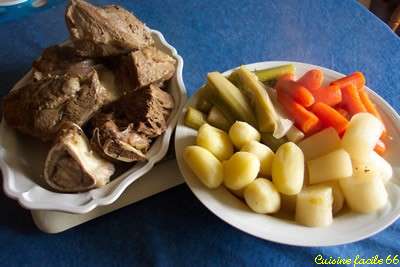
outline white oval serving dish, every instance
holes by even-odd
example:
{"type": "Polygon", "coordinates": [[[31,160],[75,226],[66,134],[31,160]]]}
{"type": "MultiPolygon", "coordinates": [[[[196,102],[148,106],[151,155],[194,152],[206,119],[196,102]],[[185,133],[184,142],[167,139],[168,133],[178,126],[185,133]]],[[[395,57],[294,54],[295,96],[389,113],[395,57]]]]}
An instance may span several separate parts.
{"type": "MultiPolygon", "coordinates": [[[[377,212],[369,214],[360,214],[348,211],[335,217],[332,225],[325,228],[311,228],[300,225],[290,220],[254,213],[240,200],[222,186],[217,189],[211,190],[202,185],[185,163],[182,157],[184,148],[189,145],[195,144],[196,131],[184,125],[184,113],[187,107],[196,101],[196,94],[191,98],[184,109],[178,123],[175,136],[175,147],[178,164],[187,184],[198,199],[213,213],[227,223],[249,234],[263,239],[286,244],[302,246],[330,246],[348,243],[360,240],[373,235],[392,224],[400,215],[400,117],[388,103],[372,90],[367,89],[372,99],[377,105],[382,114],[389,134],[393,139],[387,142],[387,150],[385,157],[392,165],[394,172],[394,176],[386,186],[389,194],[389,203],[384,208],[377,212]]],[[[271,61],[246,65],[250,70],[269,68],[285,64],[294,64],[296,68],[296,79],[310,69],[317,68],[323,70],[326,82],[345,76],[333,70],[313,65],[295,62],[281,61],[271,61]]],[[[228,74],[233,70],[229,70],[223,74],[228,74]]]]}
{"type": "MultiPolygon", "coordinates": [[[[157,138],[153,143],[147,154],[149,159],[148,162],[138,163],[128,170],[112,180],[110,183],[103,187],[86,192],[73,194],[59,193],[49,190],[42,177],[44,163],[49,146],[33,138],[18,133],[14,130],[8,127],[3,119],[0,126],[0,167],[3,174],[3,187],[6,194],[10,197],[17,200],[24,208],[31,209],[51,210],[75,213],[86,213],[99,206],[111,204],[120,196],[129,185],[146,173],[159,161],[166,155],[173,130],[177,122],[180,113],[186,101],[186,91],[182,76],[183,66],[183,59],[177,52],[175,48],[168,43],[160,32],[151,30],[154,39],[158,48],[176,59],[177,63],[176,73],[170,81],[168,89],[175,101],[175,106],[168,120],[168,126],[164,134],[157,138]]],[[[30,75],[29,73],[17,83],[13,88],[19,88],[30,75]]]]}

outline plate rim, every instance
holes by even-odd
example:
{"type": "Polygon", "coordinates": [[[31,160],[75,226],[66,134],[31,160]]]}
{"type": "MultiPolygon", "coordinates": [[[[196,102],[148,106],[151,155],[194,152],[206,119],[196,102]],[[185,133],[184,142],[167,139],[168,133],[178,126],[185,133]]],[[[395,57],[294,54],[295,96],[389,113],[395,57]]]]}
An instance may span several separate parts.
{"type": "MultiPolygon", "coordinates": [[[[240,225],[240,223],[230,221],[218,212],[216,207],[211,207],[207,204],[207,200],[202,198],[201,192],[192,186],[184,171],[183,164],[185,164],[180,156],[181,152],[179,136],[180,127],[187,127],[183,125],[184,112],[191,103],[196,99],[197,91],[190,97],[182,111],[176,127],[175,140],[175,150],[178,166],[186,184],[199,201],[212,213],[220,219],[231,226],[241,231],[258,238],[286,245],[306,247],[327,247],[347,244],[359,241],[370,237],[384,230],[396,221],[400,216],[400,211],[393,216],[391,216],[381,225],[359,236],[349,237],[346,240],[342,241],[335,240],[331,242],[329,240],[325,242],[321,242],[305,241],[303,242],[284,240],[272,237],[267,237],[261,233],[259,233],[255,230],[247,229],[243,229],[244,226],[240,225]]],[[[270,64],[272,67],[287,64],[303,65],[309,69],[313,68],[317,68],[339,77],[344,77],[345,75],[337,71],[317,65],[295,61],[279,61],[263,61],[242,65],[252,69],[256,69],[254,66],[265,64],[270,64]]],[[[381,108],[385,108],[385,115],[390,115],[392,120],[397,121],[397,128],[400,128],[400,116],[394,108],[382,97],[377,93],[365,85],[365,87],[370,95],[377,99],[383,104],[381,108]]],[[[241,66],[238,66],[222,72],[223,75],[227,75],[241,66]]],[[[314,228],[305,227],[309,230],[314,228]]],[[[319,230],[324,228],[315,228],[319,230]]]]}
{"type": "MultiPolygon", "coordinates": [[[[97,196],[93,189],[86,192],[75,194],[87,194],[88,201],[81,205],[68,205],[68,203],[58,203],[51,201],[46,201],[46,198],[43,198],[39,201],[31,201],[28,196],[28,192],[40,188],[45,190],[46,194],[55,193],[60,195],[61,199],[66,193],[50,191],[33,182],[35,184],[26,191],[20,191],[14,190],[12,184],[16,177],[12,167],[8,165],[4,158],[6,151],[0,143],[0,169],[3,175],[3,190],[7,196],[18,201],[22,207],[31,210],[47,210],[81,214],[87,213],[99,206],[103,206],[111,204],[117,200],[126,189],[130,185],[142,176],[151,170],[155,164],[161,160],[167,153],[169,145],[171,141],[171,137],[180,115],[181,111],[185,104],[187,99],[186,87],[183,78],[183,71],[184,61],[175,48],[170,44],[166,40],[162,33],[156,30],[149,28],[150,32],[157,37],[160,42],[162,48],[166,48],[177,61],[176,70],[176,89],[178,97],[178,104],[172,118],[170,118],[169,124],[164,134],[156,139],[162,138],[160,147],[156,154],[148,160],[144,166],[132,173],[128,174],[129,170],[121,174],[122,180],[109,192],[101,196],[97,196]]],[[[25,78],[24,76],[21,80],[25,78]]]]}

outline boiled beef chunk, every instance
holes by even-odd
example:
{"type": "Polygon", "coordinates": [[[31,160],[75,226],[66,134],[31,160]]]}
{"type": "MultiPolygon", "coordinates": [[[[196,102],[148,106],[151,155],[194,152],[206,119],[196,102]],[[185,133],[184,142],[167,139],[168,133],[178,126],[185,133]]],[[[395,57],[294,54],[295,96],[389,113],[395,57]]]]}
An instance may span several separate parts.
{"type": "Polygon", "coordinates": [[[89,57],[99,57],[120,55],[147,47],[152,45],[154,41],[149,30],[145,26],[142,22],[131,13],[119,6],[114,5],[103,7],[98,7],[82,0],[71,0],[65,14],[66,22],[70,33],[71,39],[76,47],[76,51],[79,55],[89,57]]]}
{"type": "Polygon", "coordinates": [[[78,125],[71,123],[66,123],[62,125],[55,142],[49,152],[45,163],[44,176],[46,182],[53,188],[59,191],[66,192],[79,192],[102,186],[108,183],[115,170],[113,164],[108,162],[102,158],[94,151],[90,147],[89,142],[82,130],[78,125]]]}
{"type": "Polygon", "coordinates": [[[117,117],[114,111],[109,113],[99,113],[91,120],[94,127],[93,135],[91,141],[91,146],[105,158],[115,161],[131,162],[147,160],[145,154],[149,148],[150,144],[150,140],[145,136],[138,133],[133,129],[133,124],[128,122],[126,119],[117,117]]]}
{"type": "Polygon", "coordinates": [[[174,106],[174,102],[172,96],[155,85],[149,85],[151,86],[138,90],[136,90],[124,96],[121,100],[119,105],[128,120],[132,122],[137,132],[151,138],[157,137],[163,133],[167,126],[167,120],[171,110],[174,106]]]}
{"type": "Polygon", "coordinates": [[[38,79],[52,75],[61,75],[67,73],[73,76],[83,77],[88,75],[92,70],[93,66],[96,64],[94,60],[90,59],[86,59],[76,55],[74,46],[68,45],[55,45],[49,47],[44,50],[42,54],[38,59],[34,61],[32,65],[35,77],[38,79]]]}
{"type": "Polygon", "coordinates": [[[37,137],[45,141],[52,140],[63,122],[72,122],[80,126],[84,124],[104,105],[110,101],[110,95],[100,82],[96,71],[93,68],[91,73],[83,79],[78,77],[67,75],[69,74],[48,77],[35,81],[35,80],[20,88],[12,91],[4,98],[3,107],[4,117],[8,125],[19,130],[24,133],[37,137]]]}
{"type": "Polygon", "coordinates": [[[163,52],[154,47],[149,47],[138,51],[132,52],[125,56],[121,60],[121,66],[119,69],[123,87],[124,90],[127,91],[145,87],[151,84],[156,84],[161,86],[163,82],[170,79],[174,75],[176,60],[163,52]]]}

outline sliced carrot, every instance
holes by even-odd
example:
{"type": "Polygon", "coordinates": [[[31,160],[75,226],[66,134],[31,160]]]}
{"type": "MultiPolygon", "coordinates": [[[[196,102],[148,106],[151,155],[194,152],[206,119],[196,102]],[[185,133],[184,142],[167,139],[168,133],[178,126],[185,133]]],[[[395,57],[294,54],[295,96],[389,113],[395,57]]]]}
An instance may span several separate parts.
{"type": "Polygon", "coordinates": [[[296,82],[292,80],[284,79],[280,79],[276,87],[277,91],[282,91],[287,94],[291,97],[302,106],[307,107],[311,106],[315,101],[314,97],[308,89],[296,82]]]}
{"type": "Polygon", "coordinates": [[[382,140],[378,140],[378,141],[374,149],[376,153],[380,154],[378,155],[382,155],[384,154],[386,150],[386,146],[384,142],[382,140]]]}
{"type": "Polygon", "coordinates": [[[342,89],[347,86],[351,84],[353,84],[357,89],[362,90],[365,85],[365,78],[363,74],[361,72],[357,71],[347,76],[337,80],[336,80],[330,83],[336,85],[337,85],[342,89]]]}
{"type": "Polygon", "coordinates": [[[340,108],[336,108],[337,111],[344,117],[348,120],[350,120],[350,116],[347,110],[344,109],[339,107],[340,108]]]}
{"type": "Polygon", "coordinates": [[[348,125],[348,120],[343,116],[336,110],[325,103],[319,102],[320,103],[315,103],[311,108],[311,110],[320,120],[325,127],[333,127],[339,134],[343,133],[346,129],[348,125]]]}
{"type": "Polygon", "coordinates": [[[307,134],[316,131],[320,124],[318,117],[314,114],[306,109],[301,105],[295,101],[287,94],[283,90],[278,90],[278,100],[290,117],[294,120],[296,125],[303,133],[307,134]]]}
{"type": "Polygon", "coordinates": [[[342,94],[340,89],[339,86],[335,85],[329,85],[329,86],[321,88],[319,88],[315,90],[310,90],[313,95],[315,99],[315,102],[321,102],[326,104],[330,106],[334,106],[338,104],[342,101],[342,94]]]}
{"type": "Polygon", "coordinates": [[[361,101],[359,93],[355,85],[350,83],[350,84],[345,86],[341,88],[342,96],[342,101],[344,106],[351,116],[358,113],[362,112],[366,112],[366,109],[361,101]]]}
{"type": "Polygon", "coordinates": [[[324,76],[322,71],[318,69],[314,69],[305,73],[297,82],[311,91],[317,90],[318,89],[322,86],[324,76]]]}

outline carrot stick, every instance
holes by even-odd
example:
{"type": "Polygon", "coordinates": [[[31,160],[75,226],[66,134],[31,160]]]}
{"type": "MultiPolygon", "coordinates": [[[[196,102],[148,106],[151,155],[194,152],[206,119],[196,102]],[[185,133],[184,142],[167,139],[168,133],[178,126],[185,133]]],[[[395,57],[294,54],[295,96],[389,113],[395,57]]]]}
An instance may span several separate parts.
{"type": "Polygon", "coordinates": [[[342,89],[347,86],[351,84],[355,85],[357,89],[362,90],[365,84],[365,78],[363,74],[361,72],[357,71],[347,76],[332,82],[330,84],[337,85],[342,89]]]}
{"type": "Polygon", "coordinates": [[[296,82],[292,80],[284,79],[280,79],[276,87],[277,91],[281,90],[287,94],[291,97],[302,106],[307,107],[311,106],[315,101],[314,97],[308,89],[296,82]]]}
{"type": "MultiPolygon", "coordinates": [[[[376,117],[383,123],[383,120],[380,114],[375,105],[370,99],[367,92],[364,90],[359,90],[359,92],[360,98],[365,107],[367,111],[376,117]]],[[[381,138],[385,138],[387,135],[386,128],[385,128],[382,134],[381,138]]]]}
{"type": "Polygon", "coordinates": [[[339,134],[343,133],[346,129],[349,121],[336,110],[325,103],[320,102],[315,104],[311,107],[311,111],[317,116],[325,127],[333,127],[339,134]]]}
{"type": "Polygon", "coordinates": [[[340,108],[336,108],[337,111],[344,117],[348,120],[350,120],[350,116],[348,112],[349,111],[344,110],[346,109],[340,108]]]}
{"type": "Polygon", "coordinates": [[[329,86],[321,88],[311,91],[315,99],[315,102],[321,102],[326,104],[330,106],[334,106],[338,104],[342,101],[342,94],[340,88],[336,85],[329,85],[329,86]]]}
{"type": "Polygon", "coordinates": [[[301,105],[293,100],[290,96],[283,91],[278,89],[278,100],[290,117],[294,120],[296,125],[303,133],[307,134],[316,131],[319,126],[320,126],[318,117],[314,114],[306,109],[301,105]]]}
{"type": "Polygon", "coordinates": [[[367,111],[382,121],[382,118],[375,105],[370,99],[367,92],[364,90],[359,90],[359,92],[360,98],[367,111]]]}
{"type": "Polygon", "coordinates": [[[321,70],[317,69],[313,69],[305,73],[297,82],[311,91],[313,91],[318,89],[322,86],[323,80],[323,73],[321,70]]]}
{"type": "Polygon", "coordinates": [[[382,140],[378,140],[378,141],[374,149],[376,153],[380,154],[378,155],[382,155],[384,154],[386,150],[386,146],[384,142],[382,140]]]}
{"type": "Polygon", "coordinates": [[[351,116],[358,113],[362,112],[366,112],[366,109],[361,101],[359,93],[355,85],[350,83],[350,84],[345,86],[341,88],[342,96],[342,100],[345,107],[351,116]]]}

